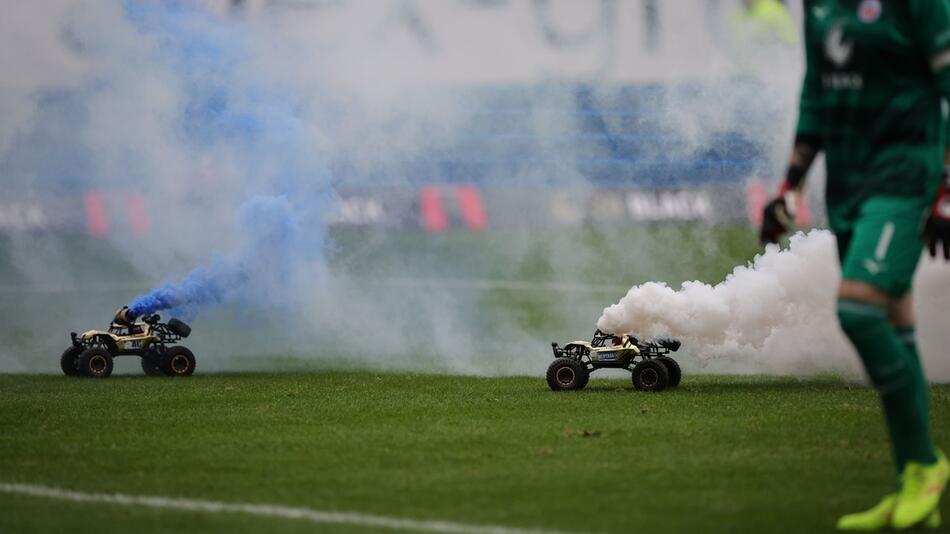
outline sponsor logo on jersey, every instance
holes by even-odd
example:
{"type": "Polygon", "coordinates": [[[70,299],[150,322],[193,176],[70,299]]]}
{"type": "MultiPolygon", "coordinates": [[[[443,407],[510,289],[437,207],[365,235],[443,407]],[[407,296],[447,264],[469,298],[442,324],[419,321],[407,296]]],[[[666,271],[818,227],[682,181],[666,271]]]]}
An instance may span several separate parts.
{"type": "Polygon", "coordinates": [[[863,76],[859,73],[847,72],[837,73],[824,74],[822,77],[822,84],[824,88],[835,90],[859,90],[863,88],[863,76]]]}
{"type": "Polygon", "coordinates": [[[871,23],[879,19],[882,11],[882,4],[880,0],[863,0],[858,7],[858,16],[861,21],[865,23],[871,23]]]}
{"type": "Polygon", "coordinates": [[[829,60],[836,66],[840,68],[847,64],[850,59],[853,49],[853,43],[845,41],[843,25],[839,23],[828,32],[825,39],[824,47],[825,53],[829,60]]]}

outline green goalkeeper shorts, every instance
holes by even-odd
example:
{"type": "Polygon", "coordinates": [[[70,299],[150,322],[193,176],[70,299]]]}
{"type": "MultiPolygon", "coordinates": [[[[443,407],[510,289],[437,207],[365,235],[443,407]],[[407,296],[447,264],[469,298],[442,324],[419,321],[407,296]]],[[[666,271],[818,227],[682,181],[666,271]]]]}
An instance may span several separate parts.
{"type": "Polygon", "coordinates": [[[894,297],[901,297],[910,290],[913,276],[922,253],[921,225],[930,203],[919,197],[872,196],[859,205],[840,206],[828,205],[829,225],[836,236],[843,279],[865,282],[894,297]]]}

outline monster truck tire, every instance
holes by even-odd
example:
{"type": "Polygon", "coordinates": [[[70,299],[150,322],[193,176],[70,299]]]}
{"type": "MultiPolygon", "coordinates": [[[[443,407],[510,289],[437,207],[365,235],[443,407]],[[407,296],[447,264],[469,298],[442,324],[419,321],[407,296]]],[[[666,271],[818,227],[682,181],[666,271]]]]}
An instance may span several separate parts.
{"type": "Polygon", "coordinates": [[[177,318],[173,318],[168,321],[167,325],[169,330],[173,333],[182,337],[182,338],[186,338],[190,335],[191,331],[191,327],[177,318]]]}
{"type": "Polygon", "coordinates": [[[585,365],[579,361],[571,358],[556,358],[549,367],[546,374],[547,382],[550,388],[554,391],[565,391],[578,390],[583,388],[587,385],[589,378],[589,372],[585,365]]]}
{"type": "Polygon", "coordinates": [[[79,357],[78,370],[83,376],[94,378],[107,378],[112,374],[113,368],[113,358],[110,352],[104,348],[94,347],[83,351],[79,357]]]}
{"type": "Polygon", "coordinates": [[[660,361],[667,369],[669,377],[669,387],[677,387],[681,381],[682,371],[677,361],[669,357],[660,357],[655,359],[660,361]]]}
{"type": "Polygon", "coordinates": [[[632,381],[635,388],[640,391],[660,392],[669,385],[669,373],[666,366],[655,360],[644,360],[635,365],[632,371],[632,381]]]}
{"type": "Polygon", "coordinates": [[[194,372],[196,365],[196,361],[192,352],[184,346],[172,346],[165,350],[162,356],[162,370],[169,376],[190,376],[194,372]]]}
{"type": "Polygon", "coordinates": [[[150,376],[166,376],[166,374],[162,367],[160,356],[153,356],[155,357],[145,356],[141,357],[141,367],[145,375],[150,376]]]}
{"type": "Polygon", "coordinates": [[[83,350],[82,348],[71,346],[62,353],[60,362],[61,364],[61,369],[66,376],[81,376],[82,374],[79,369],[79,357],[83,350]]]}

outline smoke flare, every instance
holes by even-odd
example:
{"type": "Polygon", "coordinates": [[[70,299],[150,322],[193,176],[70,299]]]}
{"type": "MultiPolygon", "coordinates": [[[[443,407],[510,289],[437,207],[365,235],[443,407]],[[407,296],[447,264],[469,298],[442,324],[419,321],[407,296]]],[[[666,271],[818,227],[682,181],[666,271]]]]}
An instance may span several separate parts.
{"type": "Polygon", "coordinates": [[[687,349],[703,361],[722,359],[751,364],[744,371],[795,373],[832,370],[846,371],[857,367],[853,352],[839,331],[834,311],[835,297],[841,273],[836,269],[834,236],[824,229],[793,235],[788,250],[770,245],[747,266],[738,266],[722,283],[711,285],[696,281],[685,282],[678,291],[662,283],[650,282],[633,287],[619,302],[606,308],[597,323],[600,330],[618,333],[635,332],[641,335],[669,335],[683,340],[687,349]]]}
{"type": "Polygon", "coordinates": [[[191,318],[196,312],[198,307],[223,302],[234,297],[239,289],[239,296],[258,294],[276,298],[280,292],[289,290],[294,247],[297,231],[294,210],[286,197],[260,196],[247,201],[239,210],[237,226],[242,236],[242,247],[233,255],[226,257],[216,254],[208,265],[196,268],[178,283],[166,282],[146,294],[135,298],[129,305],[129,315],[135,317],[167,309],[174,309],[176,315],[191,318]]]}
{"type": "MultiPolygon", "coordinates": [[[[234,250],[224,254],[215,252],[208,263],[194,269],[178,282],[166,282],[133,300],[129,306],[130,315],[139,316],[171,308],[175,315],[191,319],[203,305],[239,301],[255,307],[270,303],[288,303],[293,271],[322,265],[330,191],[329,172],[303,132],[306,121],[293,93],[265,76],[249,76],[241,71],[241,64],[252,59],[247,49],[256,35],[237,21],[217,18],[197,6],[175,2],[160,2],[144,5],[130,1],[123,4],[127,18],[139,31],[162,42],[162,54],[152,60],[168,68],[166,84],[178,89],[183,106],[176,108],[170,134],[181,143],[176,147],[181,153],[197,155],[211,166],[215,181],[226,185],[238,205],[236,220],[230,225],[234,250]],[[306,224],[307,232],[297,232],[299,224],[306,224]]],[[[154,176],[159,182],[168,177],[154,176]]]]}

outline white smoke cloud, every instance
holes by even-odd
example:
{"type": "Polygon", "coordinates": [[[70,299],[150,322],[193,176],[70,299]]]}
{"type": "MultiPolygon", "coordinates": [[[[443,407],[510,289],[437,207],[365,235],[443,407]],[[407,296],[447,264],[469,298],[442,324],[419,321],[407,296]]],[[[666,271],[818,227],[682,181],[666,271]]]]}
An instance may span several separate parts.
{"type": "Polygon", "coordinates": [[[950,266],[942,259],[932,259],[925,255],[917,273],[914,290],[914,310],[918,323],[918,344],[928,376],[932,381],[950,382],[950,329],[948,324],[947,305],[950,300],[950,266]]]}
{"type": "MultiPolygon", "coordinates": [[[[773,245],[747,265],[738,267],[720,283],[713,285],[695,281],[685,282],[678,291],[662,283],[650,282],[633,287],[618,303],[605,308],[597,324],[600,329],[609,332],[632,332],[645,336],[670,335],[684,341],[685,349],[707,364],[735,363],[745,372],[796,374],[835,372],[860,377],[860,364],[855,352],[840,330],[835,313],[835,303],[840,274],[833,235],[827,229],[792,235],[789,248],[782,250],[773,245]]],[[[915,294],[922,354],[933,381],[950,380],[950,367],[945,356],[948,335],[941,306],[950,295],[947,268],[926,260],[918,274],[915,294]]]]}

